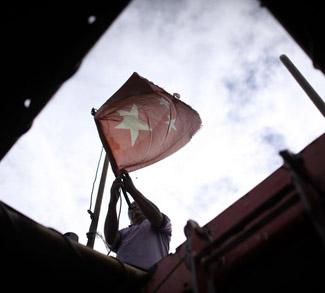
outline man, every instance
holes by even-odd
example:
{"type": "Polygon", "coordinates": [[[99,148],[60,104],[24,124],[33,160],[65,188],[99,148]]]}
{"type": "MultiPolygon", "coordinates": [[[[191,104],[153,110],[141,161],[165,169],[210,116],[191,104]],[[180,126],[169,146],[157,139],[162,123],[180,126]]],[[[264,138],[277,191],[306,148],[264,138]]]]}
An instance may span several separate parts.
{"type": "Polygon", "coordinates": [[[108,212],[106,218],[104,228],[104,232],[106,240],[111,249],[115,252],[118,259],[129,264],[146,270],[151,271],[156,262],[168,254],[171,235],[171,226],[170,219],[165,215],[135,187],[128,173],[124,172],[121,179],[119,178],[114,181],[111,188],[111,195],[108,212]],[[131,225],[127,228],[118,231],[118,223],[116,209],[116,205],[120,195],[120,188],[124,188],[132,197],[134,201],[129,207],[129,217],[131,225]]]}

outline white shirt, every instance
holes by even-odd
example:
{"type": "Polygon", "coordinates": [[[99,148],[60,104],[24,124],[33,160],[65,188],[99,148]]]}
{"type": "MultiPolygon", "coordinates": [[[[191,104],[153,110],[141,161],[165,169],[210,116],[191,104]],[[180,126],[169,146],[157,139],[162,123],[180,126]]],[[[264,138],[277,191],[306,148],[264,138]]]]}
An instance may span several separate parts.
{"type": "Polygon", "coordinates": [[[155,264],[155,263],[168,254],[171,235],[171,225],[170,220],[167,216],[163,214],[164,220],[161,228],[157,228],[153,227],[148,219],[145,219],[142,223],[125,228],[120,231],[121,238],[120,243],[117,249],[117,253],[116,257],[120,260],[128,264],[147,270],[155,264]]]}

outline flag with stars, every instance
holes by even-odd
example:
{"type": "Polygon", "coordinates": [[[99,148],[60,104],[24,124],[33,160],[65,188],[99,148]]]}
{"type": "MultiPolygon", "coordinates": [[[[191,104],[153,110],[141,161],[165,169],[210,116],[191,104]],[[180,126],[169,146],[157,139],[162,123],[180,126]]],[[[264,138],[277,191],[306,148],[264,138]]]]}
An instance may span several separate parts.
{"type": "Polygon", "coordinates": [[[178,94],[171,95],[161,88],[134,72],[133,74],[120,89],[101,106],[94,116],[99,135],[105,149],[109,157],[115,175],[118,176],[123,168],[129,172],[145,167],[163,159],[172,154],[188,143],[194,134],[198,131],[201,126],[201,120],[199,114],[189,106],[180,100],[178,94]]]}

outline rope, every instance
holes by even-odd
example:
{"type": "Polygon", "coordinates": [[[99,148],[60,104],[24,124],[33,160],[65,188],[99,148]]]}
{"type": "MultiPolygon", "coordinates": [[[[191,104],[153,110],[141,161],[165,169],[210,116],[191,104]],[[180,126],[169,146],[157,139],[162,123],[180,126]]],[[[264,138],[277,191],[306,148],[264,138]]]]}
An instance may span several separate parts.
{"type": "MultiPolygon", "coordinates": [[[[95,183],[97,179],[98,172],[102,156],[103,150],[104,148],[102,147],[100,155],[98,162],[96,171],[95,176],[95,178],[93,182],[91,194],[90,199],[90,205],[88,210],[87,211],[90,215],[91,219],[93,219],[94,213],[91,211],[93,198],[93,194],[95,183]]],[[[103,236],[99,233],[96,231],[92,232],[88,232],[87,235],[88,237],[88,234],[93,234],[93,233],[100,238],[103,242],[108,252],[107,255],[109,255],[112,250],[112,249],[109,248],[107,243],[103,236]]],[[[122,200],[120,197],[120,204],[117,222],[119,226],[119,224],[122,206],[122,200]]],[[[127,196],[124,194],[126,196],[126,200],[128,200],[127,196]]],[[[125,192],[124,189],[123,192],[125,192]]],[[[129,202],[128,203],[129,205],[129,202]]]]}
{"type": "Polygon", "coordinates": [[[94,215],[92,211],[91,210],[92,206],[92,202],[93,194],[95,183],[97,179],[98,172],[100,163],[102,156],[103,150],[103,146],[102,148],[98,162],[96,171],[95,176],[95,178],[93,182],[91,194],[90,199],[90,205],[88,210],[86,211],[90,214],[90,218],[93,219],[93,215],[94,215]]]}

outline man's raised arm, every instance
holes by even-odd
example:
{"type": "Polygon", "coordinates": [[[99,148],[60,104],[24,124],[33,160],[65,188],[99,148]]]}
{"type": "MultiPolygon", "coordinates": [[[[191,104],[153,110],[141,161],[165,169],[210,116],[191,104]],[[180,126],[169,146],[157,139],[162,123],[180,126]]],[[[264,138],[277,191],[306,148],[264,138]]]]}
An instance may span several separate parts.
{"type": "Polygon", "coordinates": [[[117,246],[119,242],[120,238],[120,236],[118,232],[118,223],[116,209],[116,205],[118,200],[120,196],[120,189],[123,185],[123,184],[120,179],[116,179],[113,183],[111,189],[111,195],[109,205],[108,212],[106,216],[104,227],[104,233],[106,240],[110,247],[111,248],[113,248],[117,246]]]}
{"type": "Polygon", "coordinates": [[[154,227],[160,227],[163,223],[163,216],[158,207],[144,196],[139,190],[135,187],[131,178],[127,172],[123,172],[123,185],[125,189],[133,198],[142,212],[151,223],[154,227]]]}

